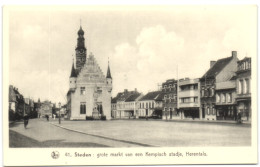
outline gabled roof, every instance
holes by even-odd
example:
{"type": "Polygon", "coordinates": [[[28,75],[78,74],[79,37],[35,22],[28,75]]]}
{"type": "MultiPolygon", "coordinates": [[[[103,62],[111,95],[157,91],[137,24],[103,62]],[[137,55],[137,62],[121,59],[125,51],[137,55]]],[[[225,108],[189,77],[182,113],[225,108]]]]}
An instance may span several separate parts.
{"type": "Polygon", "coordinates": [[[128,102],[135,101],[141,94],[137,92],[137,93],[131,95],[124,101],[128,102]]]}
{"type": "Polygon", "coordinates": [[[116,103],[117,102],[117,98],[115,97],[111,99],[111,103],[116,103]]]}
{"type": "Polygon", "coordinates": [[[139,100],[139,101],[152,100],[156,100],[161,98],[161,96],[162,92],[160,91],[152,91],[154,92],[150,92],[148,93],[139,100]]]}
{"type": "Polygon", "coordinates": [[[111,103],[116,103],[117,101],[120,97],[120,95],[121,97],[123,93],[121,92],[117,94],[117,96],[111,99],[111,103]]]}
{"type": "Polygon", "coordinates": [[[133,91],[129,91],[127,92],[123,92],[119,98],[116,100],[123,101],[124,101],[135,92],[133,91]]]}
{"type": "Polygon", "coordinates": [[[112,79],[110,71],[110,67],[108,63],[107,75],[106,78],[111,78],[112,79]]]}
{"type": "Polygon", "coordinates": [[[232,57],[222,58],[224,59],[219,59],[207,72],[203,75],[201,79],[206,77],[207,78],[213,78],[219,73],[220,73],[223,68],[231,61],[233,57],[231,56],[232,57]]]}
{"type": "Polygon", "coordinates": [[[161,92],[160,94],[155,97],[155,101],[162,101],[164,97],[165,93],[161,92]]]}
{"type": "Polygon", "coordinates": [[[72,65],[71,73],[70,77],[77,77],[77,73],[74,67],[74,62],[72,65]]]}

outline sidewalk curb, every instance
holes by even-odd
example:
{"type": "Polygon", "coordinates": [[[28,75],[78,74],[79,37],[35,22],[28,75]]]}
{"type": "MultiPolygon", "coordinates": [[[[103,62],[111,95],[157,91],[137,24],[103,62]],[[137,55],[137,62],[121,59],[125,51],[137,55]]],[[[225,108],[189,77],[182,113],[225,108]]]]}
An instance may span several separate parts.
{"type": "Polygon", "coordinates": [[[162,121],[171,122],[185,122],[196,123],[211,124],[224,125],[222,124],[231,125],[238,125],[247,126],[251,126],[251,123],[245,122],[244,122],[240,124],[236,123],[238,122],[231,121],[233,122],[229,121],[231,122],[227,121],[221,121],[211,120],[213,121],[205,120],[164,120],[162,121]]]}
{"type": "MultiPolygon", "coordinates": [[[[165,120],[159,119],[147,119],[149,120],[141,119],[129,119],[131,120],[127,119],[114,119],[111,121],[121,121],[119,120],[126,121],[153,121],[170,122],[181,122],[194,123],[213,124],[224,125],[222,124],[231,125],[235,125],[238,123],[234,121],[224,121],[208,120],[191,120],[179,119],[167,120],[163,119],[165,120]]],[[[249,122],[244,122],[240,124],[237,125],[240,125],[251,126],[251,123],[249,122]]]]}
{"type": "Polygon", "coordinates": [[[98,135],[84,132],[77,130],[72,129],[64,127],[60,125],[55,124],[50,122],[50,124],[54,125],[55,126],[66,130],[75,132],[83,134],[92,136],[97,137],[98,137],[111,140],[116,141],[123,142],[131,144],[140,145],[138,146],[153,147],[160,147],[162,146],[158,146],[145,143],[142,143],[134,141],[130,141],[118,139],[116,139],[106,136],[102,135],[98,135]]]}

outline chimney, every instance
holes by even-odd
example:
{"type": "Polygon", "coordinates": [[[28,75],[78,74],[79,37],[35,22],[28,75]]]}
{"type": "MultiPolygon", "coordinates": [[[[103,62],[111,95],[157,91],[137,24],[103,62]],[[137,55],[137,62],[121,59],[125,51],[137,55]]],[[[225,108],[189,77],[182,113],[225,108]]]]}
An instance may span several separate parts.
{"type": "Polygon", "coordinates": [[[137,88],[135,88],[135,92],[137,92],[137,88]]]}
{"type": "Polygon", "coordinates": [[[232,51],[232,58],[236,58],[237,56],[237,51],[232,51]]]}
{"type": "Polygon", "coordinates": [[[210,68],[213,67],[216,62],[217,61],[210,61],[210,68]]]}
{"type": "Polygon", "coordinates": [[[124,93],[128,92],[128,90],[126,89],[124,89],[124,93]]]}

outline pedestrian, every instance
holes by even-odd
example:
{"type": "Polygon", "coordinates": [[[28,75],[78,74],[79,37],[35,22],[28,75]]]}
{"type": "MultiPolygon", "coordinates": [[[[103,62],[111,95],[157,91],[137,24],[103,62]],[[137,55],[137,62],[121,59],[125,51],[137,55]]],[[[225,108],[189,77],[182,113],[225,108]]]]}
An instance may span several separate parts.
{"type": "Polygon", "coordinates": [[[54,121],[56,117],[56,116],[54,113],[53,115],[54,121]]]}
{"type": "Polygon", "coordinates": [[[26,129],[29,121],[29,117],[26,113],[24,116],[24,128],[26,129]]]}
{"type": "Polygon", "coordinates": [[[241,120],[242,115],[241,117],[241,113],[240,111],[237,115],[237,123],[242,123],[242,118],[241,120]]]}
{"type": "Polygon", "coordinates": [[[46,115],[46,118],[48,122],[49,120],[49,115],[46,115]]]}

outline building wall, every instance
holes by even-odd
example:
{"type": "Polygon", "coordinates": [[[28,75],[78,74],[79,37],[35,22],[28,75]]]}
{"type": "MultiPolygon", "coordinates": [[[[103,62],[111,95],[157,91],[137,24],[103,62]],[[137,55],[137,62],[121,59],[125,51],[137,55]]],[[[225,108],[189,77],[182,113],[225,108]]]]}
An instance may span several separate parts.
{"type": "Polygon", "coordinates": [[[178,103],[179,115],[181,115],[181,119],[187,118],[184,116],[187,115],[190,117],[197,118],[197,117],[201,119],[201,113],[199,109],[200,105],[200,84],[199,79],[182,79],[184,80],[179,80],[178,85],[178,103]]]}
{"type": "Polygon", "coordinates": [[[210,120],[216,120],[215,100],[215,83],[214,79],[206,79],[206,85],[204,80],[200,82],[201,91],[200,89],[201,95],[200,93],[201,101],[201,108],[200,108],[202,116],[201,119],[210,120]],[[208,93],[205,92],[207,91],[208,93]]]}
{"type": "Polygon", "coordinates": [[[175,119],[175,118],[179,119],[181,117],[178,115],[177,106],[177,99],[178,101],[177,88],[178,90],[177,80],[171,79],[172,80],[168,80],[162,84],[162,92],[165,93],[163,101],[163,119],[168,119],[170,118],[175,119]]]}
{"type": "MultiPolygon", "coordinates": [[[[96,85],[92,84],[86,84],[78,84],[76,89],[74,94],[73,92],[72,94],[71,99],[71,118],[69,119],[85,119],[87,115],[88,116],[92,116],[93,110],[95,108],[93,95],[95,91],[96,85]],[[86,104],[86,114],[80,114],[80,104],[85,102],[86,104]],[[80,91],[81,87],[85,87],[85,93],[83,96],[80,91]]],[[[102,103],[103,114],[106,116],[106,119],[111,119],[111,94],[112,93],[108,92],[108,86],[107,88],[106,84],[98,84],[98,87],[102,88],[102,93],[98,95],[97,100],[97,102],[102,103]]]]}
{"type": "Polygon", "coordinates": [[[48,101],[44,101],[41,105],[40,110],[41,117],[44,117],[46,115],[52,116],[52,107],[53,107],[52,103],[48,101]]]}
{"type": "Polygon", "coordinates": [[[138,104],[138,116],[146,116],[146,112],[147,110],[147,114],[148,118],[150,115],[151,117],[153,113],[157,107],[161,105],[162,107],[162,102],[160,103],[157,102],[157,103],[153,100],[146,100],[142,101],[139,101],[138,104]]]}
{"type": "Polygon", "coordinates": [[[75,92],[71,92],[71,96],[67,98],[71,100],[71,105],[70,120],[75,120],[79,119],[83,120],[86,119],[86,116],[94,116],[93,113],[98,114],[97,117],[101,117],[102,114],[98,113],[97,106],[97,104],[102,104],[103,115],[106,116],[106,119],[111,119],[111,99],[112,83],[112,79],[108,78],[105,78],[92,53],[87,60],[84,66],[81,70],[76,79],[76,83],[70,82],[70,88],[75,90],[75,92]],[[81,107],[81,103],[86,103],[86,113],[81,115],[80,111],[81,107]],[[85,93],[81,95],[81,88],[85,88],[85,93]]]}
{"type": "Polygon", "coordinates": [[[237,112],[241,114],[243,120],[246,121],[251,121],[252,110],[251,107],[251,58],[244,58],[244,59],[238,62],[237,81],[236,79],[237,91],[237,99],[236,97],[237,105],[237,112]]]}

